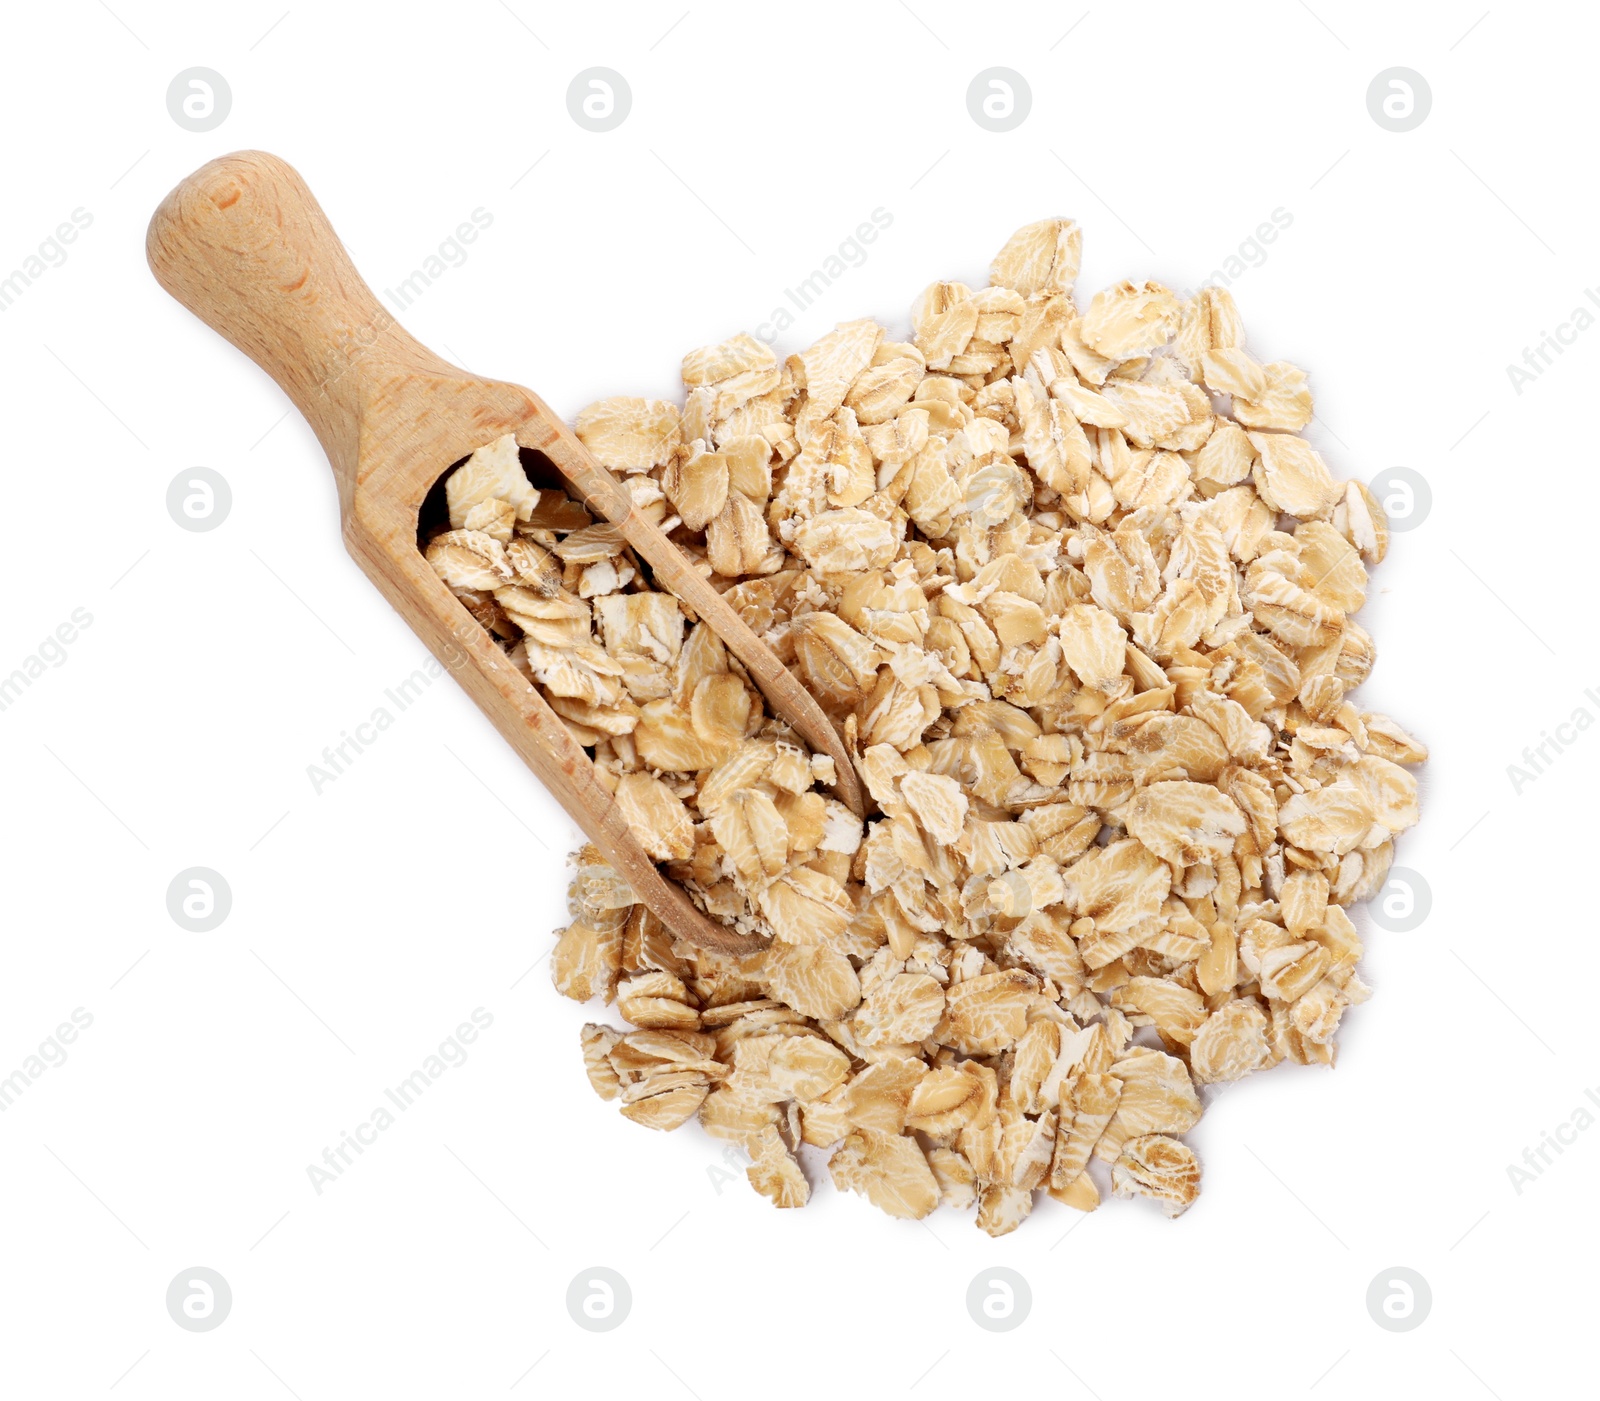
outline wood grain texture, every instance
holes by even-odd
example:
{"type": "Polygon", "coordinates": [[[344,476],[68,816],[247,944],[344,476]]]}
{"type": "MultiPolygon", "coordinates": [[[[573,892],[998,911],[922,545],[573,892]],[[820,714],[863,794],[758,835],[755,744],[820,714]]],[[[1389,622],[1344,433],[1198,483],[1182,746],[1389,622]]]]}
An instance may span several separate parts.
{"type": "Polygon", "coordinates": [[[854,767],[836,731],[813,699],[663,533],[634,513],[629,495],[534,393],[514,384],[475,377],[446,362],[411,337],[375,299],[299,174],[279,157],[243,151],[208,163],[174,189],[155,212],[147,236],[147,258],[158,281],[174,297],[273,376],[316,432],[337,478],[344,543],[365,573],[498,728],[512,747],[641,899],[674,933],[701,946],[740,954],[762,945],[705,917],[645,854],[568,728],[428,565],[417,546],[418,514],[425,496],[449,466],[505,433],[547,456],[591,509],[620,526],[625,540],[652,569],[658,586],[679,596],[739,658],[772,707],[816,750],[834,757],[840,798],[859,814],[864,804],[854,767]]]}

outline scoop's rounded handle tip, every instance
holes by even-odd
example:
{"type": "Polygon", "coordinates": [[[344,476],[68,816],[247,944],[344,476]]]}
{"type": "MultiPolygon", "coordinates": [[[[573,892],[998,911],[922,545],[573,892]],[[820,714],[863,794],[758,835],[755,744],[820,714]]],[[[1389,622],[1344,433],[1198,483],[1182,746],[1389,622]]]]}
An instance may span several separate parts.
{"type": "MultiPolygon", "coordinates": [[[[164,198],[153,214],[146,235],[147,261],[158,282],[183,305],[237,344],[242,312],[263,320],[275,313],[284,317],[291,306],[280,299],[302,289],[315,261],[323,264],[317,271],[346,272],[360,282],[337,236],[299,173],[283,159],[262,151],[240,151],[212,160],[185,177],[164,198]]],[[[288,365],[264,364],[274,374],[288,365]]]]}
{"type": "Polygon", "coordinates": [[[340,480],[341,498],[347,501],[354,478],[359,414],[366,390],[399,363],[409,368],[441,364],[405,333],[364,282],[314,196],[294,166],[269,152],[246,150],[219,157],[191,173],[164,198],[151,219],[146,238],[147,260],[158,282],[172,296],[272,375],[317,432],[340,480]]]}
{"type": "Polygon", "coordinates": [[[147,232],[146,249],[150,267],[163,286],[177,295],[171,271],[182,254],[197,212],[207,207],[223,215],[243,198],[247,190],[264,181],[304,187],[297,172],[286,161],[265,151],[244,150],[213,159],[184,178],[165,197],[152,216],[147,232]]]}

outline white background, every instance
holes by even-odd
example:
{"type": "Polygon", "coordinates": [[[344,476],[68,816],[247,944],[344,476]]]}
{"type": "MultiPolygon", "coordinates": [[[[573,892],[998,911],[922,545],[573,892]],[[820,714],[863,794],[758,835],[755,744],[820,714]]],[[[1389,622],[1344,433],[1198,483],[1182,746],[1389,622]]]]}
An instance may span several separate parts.
{"type": "Polygon", "coordinates": [[[703,1399],[865,1386],[883,1396],[977,1388],[1112,1400],[1170,1388],[1195,1397],[1543,1396],[1592,1383],[1592,1270],[1600,1131],[1589,1131],[1518,1195],[1506,1169],[1600,1085],[1592,1048],[1592,731],[1518,796],[1505,767],[1600,686],[1592,645],[1594,451],[1588,429],[1600,330],[1516,394],[1505,370],[1596,283],[1592,17],[1575,5],[1297,3],[977,6],[937,0],[803,5],[458,3],[449,5],[64,3],[9,9],[0,277],[81,206],[93,225],[0,316],[8,497],[0,673],[9,673],[80,606],[94,622],[0,719],[6,883],[0,1077],[17,1068],[79,1006],[94,1025],[0,1117],[0,1388],[11,1397],[462,1397],[642,1393],[703,1399]],[[300,167],[374,287],[392,287],[480,206],[493,225],[401,318],[423,340],[470,369],[527,383],[568,416],[603,393],[675,394],[681,353],[760,323],[876,207],[893,225],[778,343],[788,354],[840,320],[871,313],[903,333],[912,297],[935,277],[984,283],[989,259],[1016,225],[1063,213],[1086,227],[1082,295],[1125,275],[1194,288],[1280,207],[1293,223],[1233,286],[1257,355],[1305,366],[1318,397],[1311,437],[1341,476],[1408,465],[1432,484],[1432,515],[1396,541],[1363,617],[1382,655],[1363,697],[1429,742],[1422,821],[1398,854],[1432,886],[1432,915],[1409,934],[1369,930],[1372,1001],[1348,1016],[1335,1072],[1283,1067],[1228,1091],[1190,1137],[1205,1161],[1201,1202],[1180,1222],[1118,1199],[1085,1218],[1046,1200],[1014,1236],[993,1242],[954,1212],[900,1224],[819,1179],[810,1207],[786,1213],[714,1173],[722,1148],[697,1129],[650,1135],[592,1096],[577,1057],[583,1010],[555,995],[542,960],[561,916],[572,827],[462,694],[442,680],[319,796],[305,770],[425,654],[340,549],[331,476],[311,433],[268,378],[159,291],[143,262],[144,226],[163,193],[203,160],[243,146],[274,150],[300,167]],[[320,1197],[305,1171],[479,1006],[493,1027],[320,1197]],[[163,1306],[169,1280],[197,1264],[228,1278],[233,1312],[213,1333],[180,1331],[163,1306]],[[563,1303],[570,1279],[595,1264],[627,1277],[633,1313],[614,1333],[580,1331],[563,1303]],[[982,1332],[965,1311],[968,1281],[999,1264],[1028,1279],[1033,1313],[1011,1334],[982,1332]],[[1021,71],[1034,92],[1029,120],[1000,136],[968,117],[967,83],[992,64],[1021,71]],[[1431,1282],[1432,1316],[1408,1334],[1378,1329],[1364,1306],[1369,1280],[1400,1264],[1431,1282]],[[599,64],[626,76],[634,108],[615,132],[581,131],[564,104],[572,75],[599,64]],[[231,484],[232,514],[210,534],[180,531],[164,507],[175,474],[203,464],[231,484]],[[167,883],[190,865],[223,873],[234,908],[214,933],[185,932],[166,913],[167,883]],[[225,75],[234,106],[218,130],[194,135],[168,117],[167,84],[194,64],[225,75]],[[1368,82],[1396,64],[1426,76],[1433,112],[1411,133],[1385,132],[1367,114],[1368,82]]]}

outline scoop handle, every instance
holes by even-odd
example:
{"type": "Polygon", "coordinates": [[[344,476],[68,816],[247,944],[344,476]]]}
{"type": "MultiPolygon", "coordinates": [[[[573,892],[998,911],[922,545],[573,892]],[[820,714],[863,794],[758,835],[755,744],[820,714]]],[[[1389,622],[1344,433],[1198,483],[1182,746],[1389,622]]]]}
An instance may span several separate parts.
{"type": "Polygon", "coordinates": [[[348,514],[356,475],[361,409],[375,388],[396,372],[457,372],[403,330],[363,280],[316,199],[295,169],[269,152],[242,151],[213,160],[188,176],[168,194],[152,216],[146,239],[147,259],[157,281],[177,300],[267,371],[289,396],[321,440],[337,478],[342,509],[348,514]]]}

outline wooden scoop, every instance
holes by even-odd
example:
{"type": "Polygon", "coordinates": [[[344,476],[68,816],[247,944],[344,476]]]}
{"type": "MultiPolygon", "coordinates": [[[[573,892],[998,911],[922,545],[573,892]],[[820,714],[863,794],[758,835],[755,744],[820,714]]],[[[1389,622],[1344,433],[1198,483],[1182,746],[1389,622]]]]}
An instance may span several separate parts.
{"type": "Polygon", "coordinates": [[[569,729],[425,561],[418,544],[418,513],[428,492],[453,464],[506,433],[545,458],[594,512],[615,524],[662,588],[680,598],[738,657],[771,706],[815,751],[833,757],[839,797],[860,815],[864,803],[850,756],[818,704],[660,530],[633,512],[631,497],[534,393],[514,384],[475,377],[447,363],[412,338],[375,299],[297,171],[271,154],[244,151],[208,163],[177,186],[154,213],[146,238],[149,266],[167,291],[271,374],[315,430],[336,476],[345,545],[366,574],[470,695],[613,867],[671,932],[703,948],[742,954],[762,942],[711,921],[649,860],[569,729]]]}

